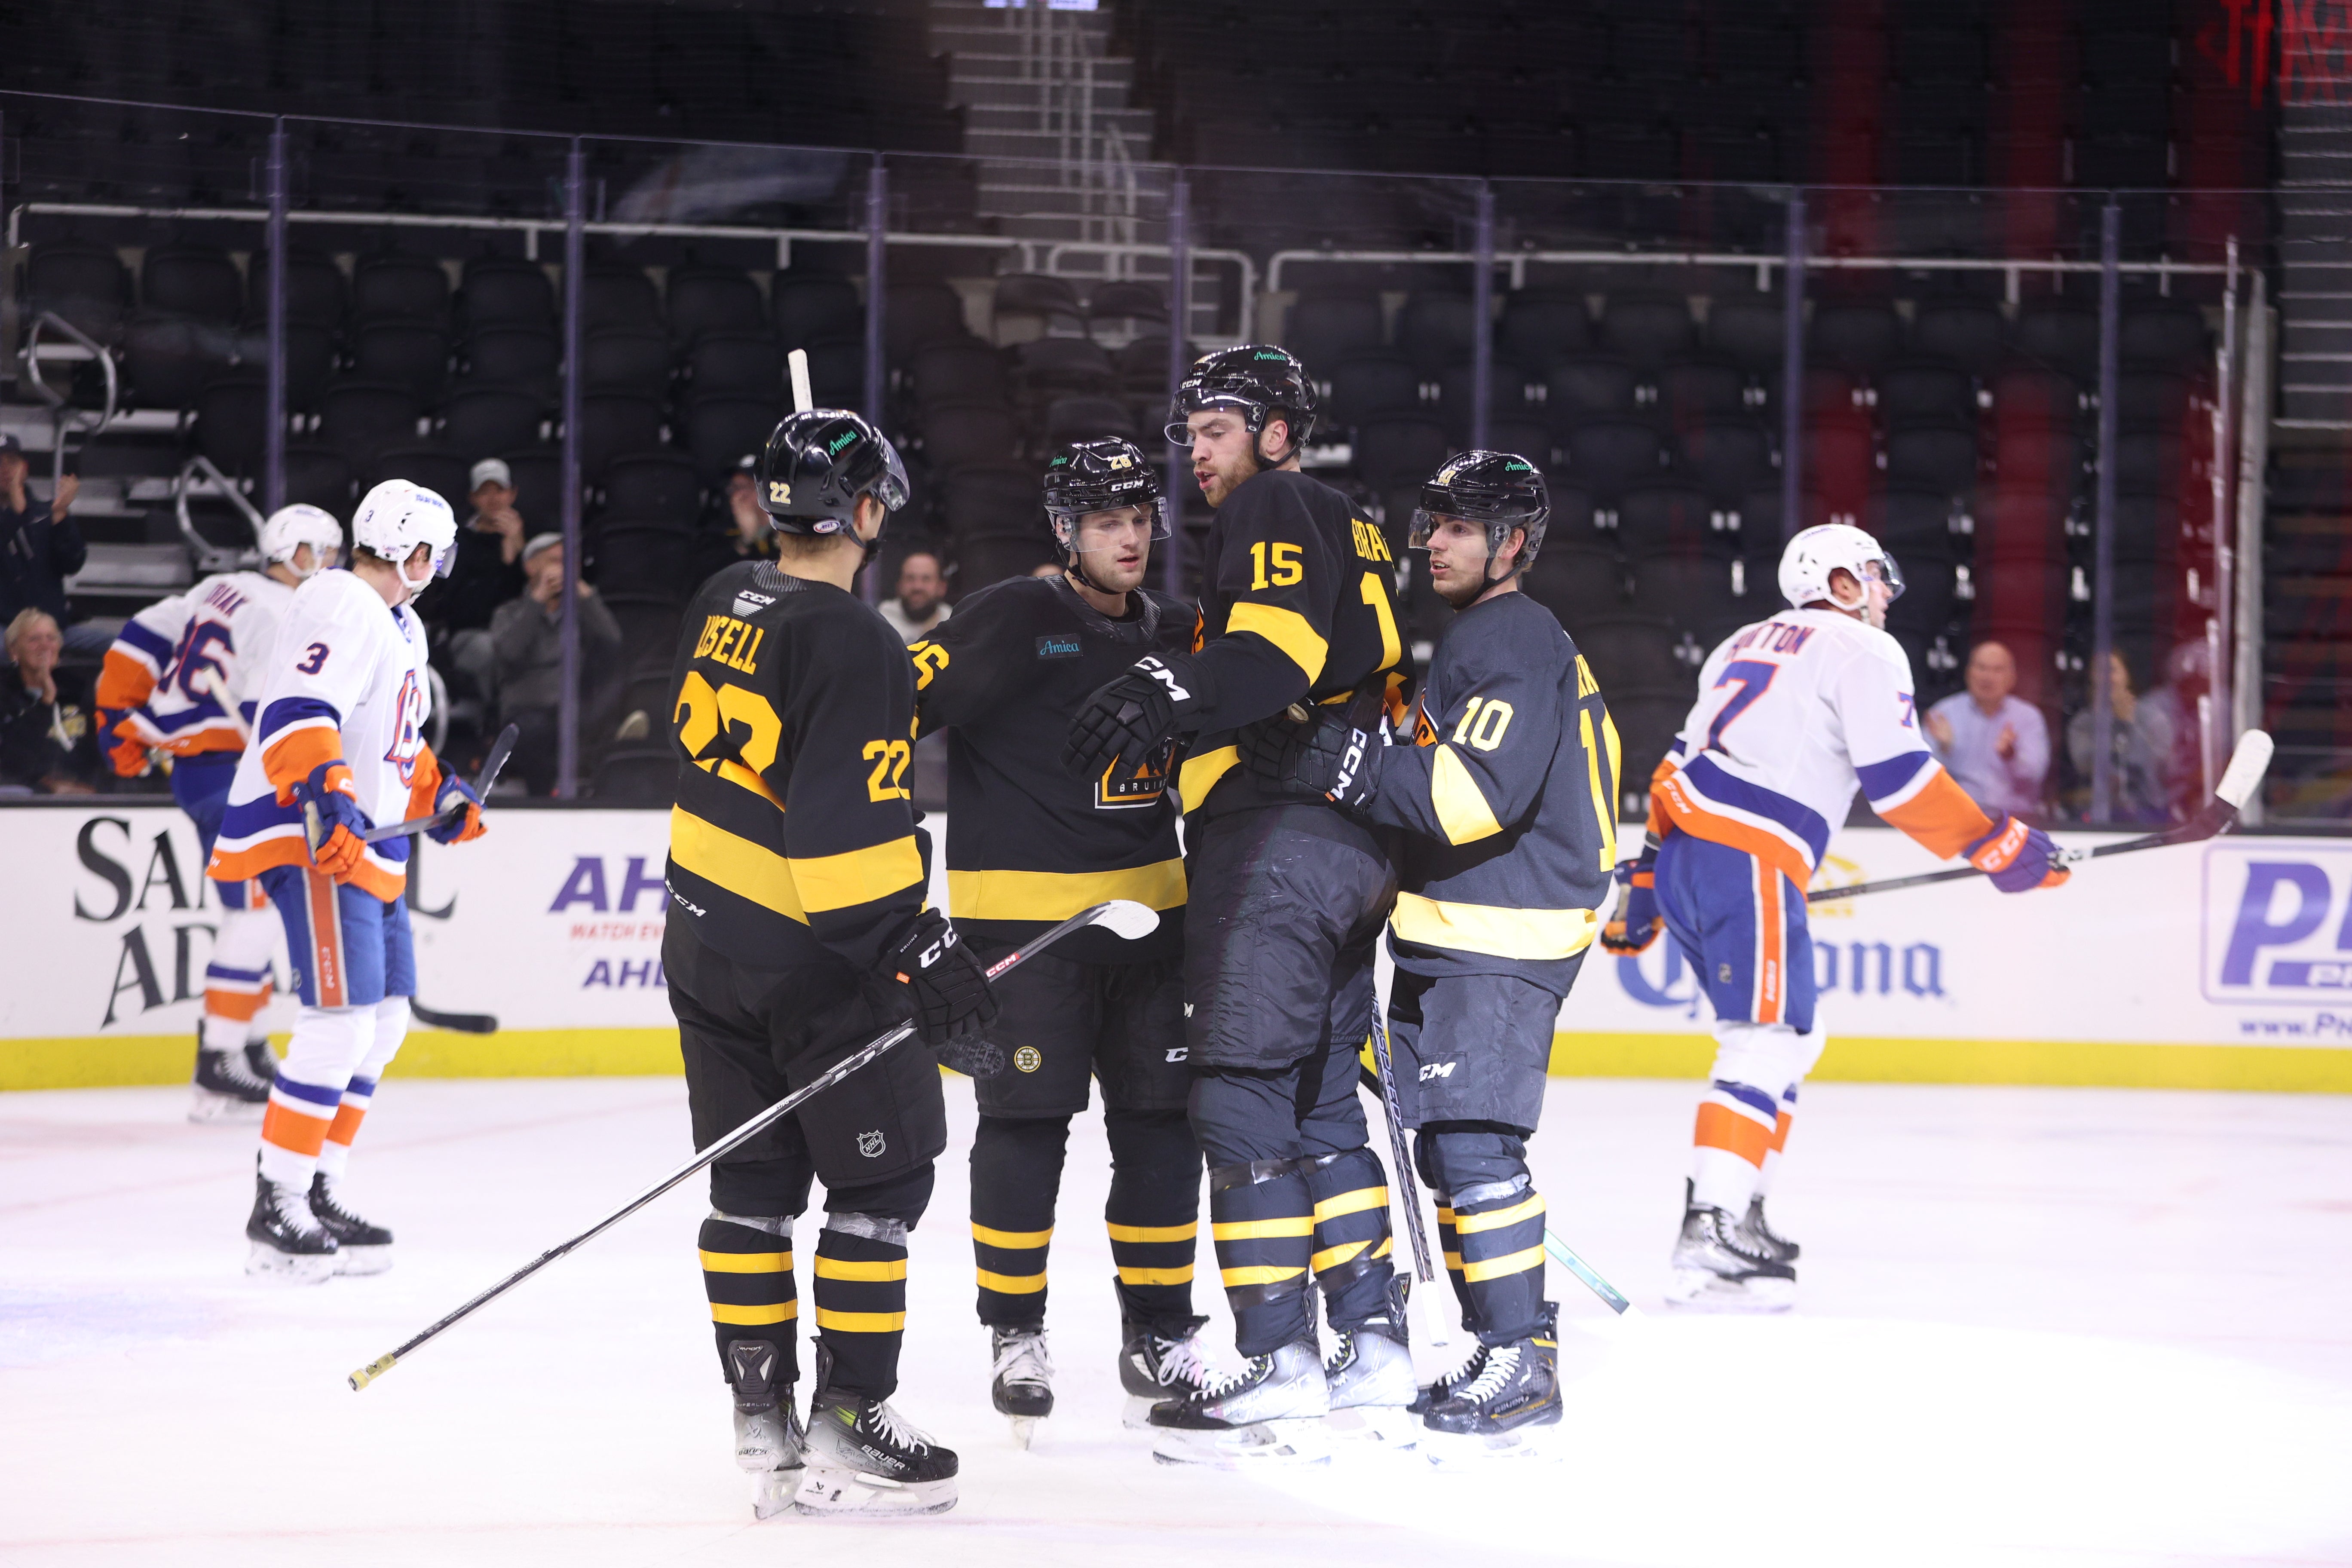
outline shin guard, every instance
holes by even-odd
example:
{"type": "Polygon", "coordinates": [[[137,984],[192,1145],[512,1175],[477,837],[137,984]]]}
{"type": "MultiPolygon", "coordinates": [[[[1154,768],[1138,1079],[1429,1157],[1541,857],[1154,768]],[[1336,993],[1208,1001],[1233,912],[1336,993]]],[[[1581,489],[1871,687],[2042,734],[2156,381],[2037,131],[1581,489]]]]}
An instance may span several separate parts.
{"type": "Polygon", "coordinates": [[[1125,1111],[1106,1109],[1106,1127],[1114,1165],[1105,1214],[1123,1321],[1160,1329],[1175,1339],[1194,1321],[1192,1292],[1197,1242],[1201,1154],[1183,1111],[1125,1111]]]}
{"type": "Polygon", "coordinates": [[[698,1239],[699,1259],[723,1371],[733,1380],[727,1352],[729,1342],[760,1339],[772,1344],[777,1352],[775,1383],[786,1386],[797,1383],[796,1324],[799,1310],[793,1261],[791,1216],[737,1216],[713,1211],[702,1223],[698,1239]]]}
{"type": "Polygon", "coordinates": [[[1246,1356],[1264,1355],[1312,1333],[1313,1321],[1307,1291],[1314,1245],[1314,1202],[1298,1160],[1270,1160],[1218,1166],[1210,1172],[1213,1239],[1235,1324],[1237,1347],[1246,1356]]]}
{"type": "Polygon", "coordinates": [[[832,1388],[841,1394],[879,1402],[894,1394],[907,1310],[908,1225],[904,1220],[847,1212],[828,1214],[817,1246],[813,1287],[817,1330],[833,1358],[832,1388]]]}
{"type": "Polygon", "coordinates": [[[977,1281],[977,1312],[981,1323],[1000,1328],[1038,1327],[1044,1323],[1047,1287],[1047,1258],[1066,1150],[1068,1118],[1003,1118],[981,1116],[971,1152],[971,1219],[977,1281]]]}
{"type": "Polygon", "coordinates": [[[1504,1346],[1535,1333],[1543,1314],[1545,1201],[1522,1176],[1507,1182],[1487,1184],[1455,1194],[1453,1206],[1457,1251],[1448,1256],[1449,1269],[1457,1268],[1467,1322],[1484,1345],[1504,1346]]]}
{"type": "Polygon", "coordinates": [[[1388,1284],[1393,1274],[1389,1189],[1382,1163],[1368,1148],[1360,1148],[1310,1160],[1307,1184],[1314,1201],[1312,1268],[1326,1303],[1326,1315],[1335,1330],[1349,1331],[1388,1310],[1388,1284]]]}

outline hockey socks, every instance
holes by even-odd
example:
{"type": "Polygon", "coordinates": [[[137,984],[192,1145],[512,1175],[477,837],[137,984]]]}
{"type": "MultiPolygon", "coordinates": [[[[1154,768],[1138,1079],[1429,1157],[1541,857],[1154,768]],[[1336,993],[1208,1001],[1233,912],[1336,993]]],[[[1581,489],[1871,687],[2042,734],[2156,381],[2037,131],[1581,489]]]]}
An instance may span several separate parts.
{"type": "Polygon", "coordinates": [[[1718,1078],[1711,1083],[1698,1108],[1695,1128],[1692,1175],[1695,1205],[1742,1215],[1754,1194],[1777,1128],[1780,1104],[1778,1093],[1741,1082],[1718,1078]]]}
{"type": "Polygon", "coordinates": [[[732,1384],[738,1374],[730,1354],[730,1343],[761,1340],[774,1347],[776,1362],[769,1381],[788,1387],[798,1381],[795,1324],[799,1311],[793,1270],[791,1216],[738,1216],[714,1212],[702,1224],[697,1244],[722,1370],[732,1384]]]}
{"type": "Polygon", "coordinates": [[[1244,1162],[1214,1167],[1210,1173],[1213,1239],[1223,1283],[1235,1321],[1237,1347],[1244,1356],[1262,1357],[1313,1335],[1313,1320],[1307,1291],[1315,1247],[1314,1199],[1299,1160],[1244,1162]]]}
{"type": "Polygon", "coordinates": [[[1779,1167],[1785,1155],[1785,1149],[1797,1103],[1798,1086],[1792,1083],[1783,1091],[1779,1103],[1774,1129],[1759,1168],[1753,1196],[1759,1200],[1769,1195],[1779,1167]]]}
{"type": "Polygon", "coordinates": [[[817,1330],[831,1359],[830,1384],[840,1396],[885,1402],[895,1390],[907,1309],[908,1224],[899,1219],[850,1212],[828,1214],[817,1245],[812,1285],[817,1330]]]}
{"type": "Polygon", "coordinates": [[[971,1207],[977,1286],[977,1313],[982,1323],[999,1328],[1036,1327],[1044,1323],[1047,1284],[1046,1263],[1068,1131],[1068,1118],[1017,1119],[981,1116],[971,1149],[971,1207]]]}
{"type": "Polygon", "coordinates": [[[1184,1111],[1129,1111],[1106,1109],[1105,1121],[1113,1160],[1112,1181],[1105,1212],[1123,1322],[1148,1324],[1176,1339],[1193,1320],[1192,1285],[1194,1276],[1202,1158],[1184,1111]]]}
{"type": "Polygon", "coordinates": [[[1465,1321],[1483,1344],[1492,1347],[1520,1340],[1535,1332],[1543,1310],[1545,1201],[1523,1174],[1510,1181],[1487,1184],[1454,1194],[1450,1204],[1440,1207],[1440,1229],[1452,1235],[1445,1263],[1465,1305],[1465,1321]]]}
{"type": "Polygon", "coordinates": [[[1392,1250],[1387,1179],[1380,1160],[1368,1149],[1359,1149],[1310,1161],[1307,1184],[1314,1201],[1312,1268],[1325,1299],[1328,1319],[1339,1331],[1352,1330],[1387,1309],[1392,1250]]]}

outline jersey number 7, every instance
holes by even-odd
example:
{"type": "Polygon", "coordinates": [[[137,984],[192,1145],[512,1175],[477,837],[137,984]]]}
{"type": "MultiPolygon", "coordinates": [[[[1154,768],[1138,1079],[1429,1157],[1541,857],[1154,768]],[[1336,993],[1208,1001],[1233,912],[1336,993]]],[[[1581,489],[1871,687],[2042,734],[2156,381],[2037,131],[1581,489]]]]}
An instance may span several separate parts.
{"type": "Polygon", "coordinates": [[[1765,661],[1738,660],[1727,665],[1715,684],[1716,688],[1737,684],[1739,688],[1722,707],[1709,727],[1706,750],[1726,751],[1721,742],[1724,732],[1769,687],[1779,667],[1765,661]]]}

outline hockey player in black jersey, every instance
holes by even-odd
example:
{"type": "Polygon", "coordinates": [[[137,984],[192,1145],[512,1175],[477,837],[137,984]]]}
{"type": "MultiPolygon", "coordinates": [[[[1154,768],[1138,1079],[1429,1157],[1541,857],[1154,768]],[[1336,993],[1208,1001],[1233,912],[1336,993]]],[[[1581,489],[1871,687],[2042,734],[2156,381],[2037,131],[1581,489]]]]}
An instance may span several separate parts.
{"type": "Polygon", "coordinates": [[[1305,726],[1277,721],[1247,732],[1247,763],[1267,788],[1321,793],[1357,820],[1404,832],[1390,942],[1397,971],[1390,1006],[1396,1087],[1405,1121],[1416,1129],[1415,1166],[1438,1197],[1440,1234],[1451,1279],[1477,1348],[1468,1364],[1422,1394],[1424,1447],[1433,1454],[1518,1447],[1529,1428],[1559,1422],[1554,1304],[1544,1300],[1544,1198],[1534,1190],[1523,1154],[1540,1116],[1555,1021],[1598,923],[1614,867],[1618,737],[1585,662],[1548,609],[1517,590],[1517,579],[1542,544],[1549,503],[1540,473],[1517,455],[1475,451],[1454,458],[1423,486],[1410,543],[1428,551],[1431,585],[1459,611],[1439,643],[1418,708],[1412,747],[1387,748],[1387,735],[1331,714],[1305,726]]]}
{"type": "Polygon", "coordinates": [[[932,637],[911,648],[922,730],[950,728],[947,868],[950,911],[960,931],[986,963],[1087,906],[1129,898],[1163,913],[1156,931],[1132,942],[1098,929],[1080,932],[999,980],[1000,1017],[988,1030],[1011,1068],[975,1085],[980,1115],[971,1154],[971,1217],[981,1321],[992,1329],[993,1399],[1023,1441],[1054,1405],[1045,1337],[1048,1251],[1070,1118],[1087,1108],[1090,1076],[1100,1083],[1114,1172],[1106,1212],[1124,1334],[1119,1364],[1132,1426],[1143,1426],[1151,1403],[1193,1392],[1203,1382],[1192,1299],[1202,1158],[1188,1124],[1181,962],[1185,884],[1170,783],[1172,739],[1132,767],[1115,763],[1092,778],[1072,778],[1057,762],[1072,713],[1092,690],[1146,654],[1189,649],[1195,615],[1189,605],[1142,588],[1153,542],[1169,533],[1153,466],[1130,441],[1076,442],[1053,456],[1043,479],[1045,514],[1066,566],[1060,577],[1008,579],[968,597],[932,637]]]}
{"type": "MultiPolygon", "coordinates": [[[[953,1066],[987,1070],[982,1028],[995,1012],[986,976],[945,917],[926,908],[927,854],[905,784],[914,729],[913,676],[898,637],[847,589],[908,487],[896,451],[856,414],[817,409],[791,415],[771,437],[758,468],[759,496],[776,530],[777,559],[739,563],[707,580],[689,608],[674,664],[669,713],[680,763],[667,873],[670,909],[663,954],[670,1000],[678,1019],[695,1143],[705,1146],[911,1014],[923,1043],[953,1066]]],[[[938,1512],[954,1505],[958,1460],[891,1409],[907,1304],[907,1236],[926,1207],[947,1128],[933,1054],[908,1046],[880,1058],[711,1166],[712,1210],[698,1242],[720,1360],[735,1396],[738,1464],[761,1476],[757,1512],[938,1512]],[[792,1232],[815,1178],[824,1182],[826,1215],[814,1247],[815,1374],[804,1435],[793,1407],[797,1369],[792,1232]]]]}
{"type": "Polygon", "coordinates": [[[1192,653],[1148,657],[1093,694],[1074,721],[1065,761],[1082,778],[1140,765],[1177,736],[1189,747],[1179,772],[1191,874],[1184,944],[1192,1124],[1210,1167],[1213,1237],[1246,1366],[1232,1379],[1154,1409],[1155,1454],[1173,1463],[1312,1457],[1332,1427],[1384,1431],[1413,1396],[1401,1283],[1393,1278],[1385,1170],[1368,1146],[1355,1059],[1371,1022],[1373,943],[1394,891],[1394,874],[1375,836],[1320,801],[1269,791],[1238,763],[1237,731],[1298,701],[1369,716],[1401,700],[1406,677],[1392,600],[1393,559],[1380,531],[1352,515],[1345,497],[1298,472],[1297,456],[1312,427],[1317,396],[1299,363],[1279,347],[1248,345],[1203,356],[1181,385],[1167,434],[1192,451],[1195,478],[1217,514],[1211,531],[1200,637],[1192,653]],[[1339,1344],[1328,1367],[1318,1352],[1311,1290],[1318,1284],[1339,1344]]]}

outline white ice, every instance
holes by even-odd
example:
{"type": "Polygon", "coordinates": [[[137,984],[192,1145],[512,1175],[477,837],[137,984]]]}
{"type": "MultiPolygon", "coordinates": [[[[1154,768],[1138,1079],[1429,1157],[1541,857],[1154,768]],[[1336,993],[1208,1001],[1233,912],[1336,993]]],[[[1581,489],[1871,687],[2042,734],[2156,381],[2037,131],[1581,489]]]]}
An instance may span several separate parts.
{"type": "Polygon", "coordinates": [[[768,1563],[845,1552],[878,1564],[1340,1563],[1935,1564],[2352,1563],[2352,1098],[1824,1084],[1808,1088],[1773,1220],[1805,1244],[1801,1310],[1777,1321],[1672,1318],[1659,1306],[1696,1085],[1557,1080],[1533,1159],[1556,1228],[1649,1311],[1621,1325],[1558,1268],[1570,1412],[1545,1460],[1458,1476],[1405,1456],[1342,1460],[1328,1470],[1233,1477],[1155,1467],[1141,1436],[1118,1430],[1099,1121],[1075,1131],[1051,1271],[1060,1408],[1024,1455],[989,1407],[964,1220],[970,1094],[950,1089],[955,1142],[916,1248],[901,1410],[963,1455],[963,1502],[943,1518],[886,1524],[751,1519],[750,1482],[731,1468],[727,1414],[693,1252],[704,1194],[693,1182],[353,1394],[344,1376],[684,1157],[683,1089],[676,1080],[403,1081],[394,1069],[359,1145],[349,1191],[401,1236],[392,1273],[300,1289],[241,1276],[253,1131],[183,1121],[184,1090],[117,1089],[0,1095],[0,1563],[95,1564],[768,1563]]]}

